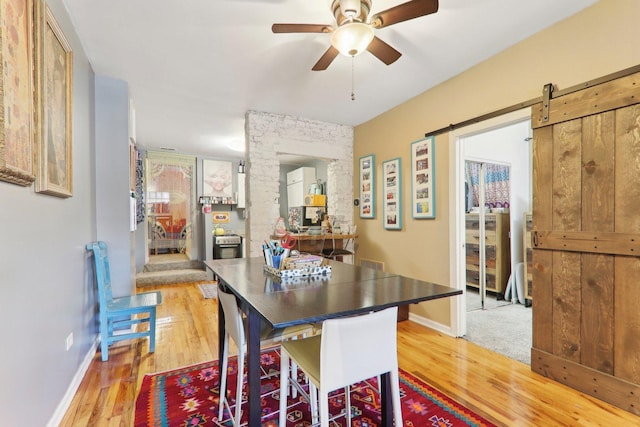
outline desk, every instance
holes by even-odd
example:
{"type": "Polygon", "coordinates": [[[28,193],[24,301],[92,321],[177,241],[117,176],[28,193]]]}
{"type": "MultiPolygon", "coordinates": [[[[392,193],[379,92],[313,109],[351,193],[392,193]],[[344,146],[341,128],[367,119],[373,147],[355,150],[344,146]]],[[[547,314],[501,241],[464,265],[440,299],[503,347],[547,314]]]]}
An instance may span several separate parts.
{"type": "MultiPolygon", "coordinates": [[[[298,240],[298,244],[295,249],[297,249],[304,253],[321,253],[323,248],[319,246],[322,245],[326,248],[331,248],[331,244],[332,238],[335,239],[336,247],[338,249],[342,249],[345,240],[353,239],[357,238],[357,235],[351,234],[327,234],[313,235],[305,233],[290,233],[290,236],[298,240]]],[[[283,238],[273,235],[269,237],[273,240],[279,240],[283,238]]]]}
{"type": "MultiPolygon", "coordinates": [[[[284,287],[277,278],[263,271],[263,257],[252,258],[206,261],[205,265],[218,277],[219,286],[236,295],[241,308],[248,318],[247,349],[249,427],[260,427],[260,325],[263,321],[277,328],[322,321],[328,319],[370,312],[404,304],[415,303],[462,294],[460,290],[371,269],[329,260],[332,270],[331,276],[326,279],[284,287]]],[[[388,374],[384,374],[382,382],[382,417],[384,426],[392,426],[392,421],[388,382],[388,374]]],[[[222,309],[219,304],[219,360],[221,360],[224,343],[224,318],[222,309]]]]}

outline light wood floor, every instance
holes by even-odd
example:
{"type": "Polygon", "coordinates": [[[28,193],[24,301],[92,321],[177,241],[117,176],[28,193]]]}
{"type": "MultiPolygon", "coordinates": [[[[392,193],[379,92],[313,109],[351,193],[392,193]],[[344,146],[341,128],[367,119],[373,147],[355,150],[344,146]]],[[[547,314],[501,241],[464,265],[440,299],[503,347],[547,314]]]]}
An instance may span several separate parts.
{"type": "MultiPolygon", "coordinates": [[[[409,321],[399,323],[398,353],[400,367],[420,377],[454,399],[499,425],[512,426],[621,426],[640,425],[640,418],[531,372],[528,366],[481,348],[462,339],[450,338],[409,321]]],[[[125,341],[117,343],[110,349],[108,362],[101,362],[98,351],[60,426],[129,426],[133,425],[135,401],[144,374],[173,369],[190,364],[211,360],[217,357],[217,300],[205,300],[196,284],[186,284],[150,288],[162,291],[163,303],[159,308],[156,350],[155,354],[148,354],[148,340],[125,341]]]]}

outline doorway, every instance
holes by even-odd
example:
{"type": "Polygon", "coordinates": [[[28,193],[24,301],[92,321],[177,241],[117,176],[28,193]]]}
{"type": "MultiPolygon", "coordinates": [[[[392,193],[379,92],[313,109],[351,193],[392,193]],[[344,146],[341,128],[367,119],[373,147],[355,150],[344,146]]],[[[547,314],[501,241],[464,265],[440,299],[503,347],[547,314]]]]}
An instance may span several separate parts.
{"type": "MultiPolygon", "coordinates": [[[[466,296],[480,298],[479,292],[475,295],[467,295],[467,276],[466,215],[467,205],[465,189],[465,162],[470,160],[479,163],[507,165],[510,167],[510,192],[508,228],[506,232],[508,240],[502,245],[508,247],[509,255],[507,277],[524,260],[523,239],[523,213],[529,211],[531,204],[531,141],[530,111],[526,109],[465,128],[450,132],[451,166],[451,197],[450,210],[456,213],[456,220],[452,223],[451,238],[455,243],[452,247],[451,260],[451,276],[458,288],[465,290],[465,298],[459,298],[455,305],[455,329],[459,337],[469,337],[469,317],[476,317],[467,312],[466,296]]],[[[525,337],[526,342],[522,343],[522,334],[517,332],[515,326],[522,326],[520,321],[500,320],[493,322],[482,320],[480,329],[483,334],[488,332],[490,344],[497,346],[488,348],[516,359],[507,353],[513,347],[519,347],[525,357],[529,357],[531,345],[530,331],[525,337]],[[512,331],[519,336],[508,336],[512,331]]],[[[496,310],[479,310],[484,314],[499,315],[502,308],[513,305],[510,300],[504,301],[504,289],[502,289],[499,302],[505,305],[496,310]]],[[[497,297],[494,301],[485,300],[485,305],[499,306],[497,297]]],[[[517,304],[520,308],[525,309],[524,305],[517,304]]],[[[475,327],[478,321],[473,320],[475,327]]]]}
{"type": "Polygon", "coordinates": [[[511,274],[510,225],[510,211],[511,199],[510,182],[511,168],[509,164],[492,163],[467,159],[465,163],[465,250],[466,264],[465,268],[466,280],[466,311],[493,309],[506,303],[505,295],[511,274]]]}
{"type": "Polygon", "coordinates": [[[195,157],[154,152],[149,151],[147,155],[146,164],[146,185],[147,241],[146,259],[150,256],[172,254],[183,254],[190,258],[192,239],[191,229],[193,225],[195,192],[194,183],[195,157]]]}

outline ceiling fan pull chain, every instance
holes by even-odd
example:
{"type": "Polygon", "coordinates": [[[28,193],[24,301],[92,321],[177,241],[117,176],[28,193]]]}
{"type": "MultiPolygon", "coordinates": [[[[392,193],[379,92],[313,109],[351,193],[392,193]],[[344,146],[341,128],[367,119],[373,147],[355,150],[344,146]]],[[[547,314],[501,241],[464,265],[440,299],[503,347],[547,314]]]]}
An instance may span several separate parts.
{"type": "Polygon", "coordinates": [[[354,85],[355,87],[354,79],[355,81],[354,74],[354,68],[355,56],[352,56],[352,85],[351,100],[354,101],[355,99],[355,92],[354,85]]]}

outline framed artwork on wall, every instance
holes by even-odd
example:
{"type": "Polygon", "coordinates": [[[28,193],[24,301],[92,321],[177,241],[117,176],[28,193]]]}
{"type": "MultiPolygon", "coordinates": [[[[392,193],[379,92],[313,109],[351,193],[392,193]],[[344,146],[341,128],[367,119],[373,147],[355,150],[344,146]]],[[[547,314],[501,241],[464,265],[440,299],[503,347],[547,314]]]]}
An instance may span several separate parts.
{"type": "Polygon", "coordinates": [[[51,11],[43,2],[38,1],[36,9],[36,53],[37,93],[36,98],[40,127],[38,131],[37,157],[36,192],[61,197],[72,197],[72,112],[73,56],[71,47],[51,11]]]}
{"type": "Polygon", "coordinates": [[[23,186],[30,186],[35,181],[33,153],[35,129],[36,124],[33,92],[35,85],[35,76],[33,72],[33,30],[34,26],[33,15],[34,0],[2,0],[0,4],[0,180],[23,186]]]}
{"type": "Polygon", "coordinates": [[[368,219],[375,218],[375,155],[367,155],[369,156],[364,156],[359,159],[359,202],[360,218],[364,218],[368,219]]]}
{"type": "Polygon", "coordinates": [[[420,219],[434,219],[436,206],[435,183],[434,144],[434,137],[431,137],[411,143],[411,160],[412,198],[411,202],[413,218],[420,219]]]}
{"type": "Polygon", "coordinates": [[[205,159],[203,162],[203,195],[212,197],[215,203],[228,203],[233,197],[233,174],[232,162],[226,161],[211,160],[205,159]]]}
{"type": "Polygon", "coordinates": [[[401,191],[402,187],[401,176],[401,158],[397,158],[386,161],[382,163],[383,173],[382,189],[383,193],[383,213],[384,229],[398,230],[402,228],[402,200],[401,191]]]}

